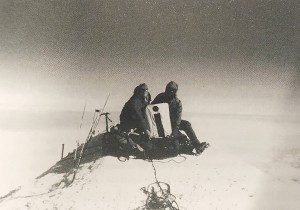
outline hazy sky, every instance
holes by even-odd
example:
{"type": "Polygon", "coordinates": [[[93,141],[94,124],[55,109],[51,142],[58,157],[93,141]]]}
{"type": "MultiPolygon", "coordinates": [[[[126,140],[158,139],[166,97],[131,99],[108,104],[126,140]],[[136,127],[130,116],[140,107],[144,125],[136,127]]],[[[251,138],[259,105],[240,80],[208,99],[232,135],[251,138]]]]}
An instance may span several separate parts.
{"type": "Polygon", "coordinates": [[[108,93],[112,93],[107,109],[120,110],[124,103],[130,96],[135,86],[143,82],[147,83],[153,96],[164,90],[165,86],[171,79],[179,83],[179,95],[183,102],[185,111],[227,112],[268,114],[299,111],[300,83],[300,2],[296,0],[287,1],[273,0],[232,0],[228,1],[222,0],[172,0],[119,0],[113,1],[87,0],[35,0],[2,0],[0,4],[0,108],[82,109],[86,100],[90,108],[101,107],[108,93]]]}

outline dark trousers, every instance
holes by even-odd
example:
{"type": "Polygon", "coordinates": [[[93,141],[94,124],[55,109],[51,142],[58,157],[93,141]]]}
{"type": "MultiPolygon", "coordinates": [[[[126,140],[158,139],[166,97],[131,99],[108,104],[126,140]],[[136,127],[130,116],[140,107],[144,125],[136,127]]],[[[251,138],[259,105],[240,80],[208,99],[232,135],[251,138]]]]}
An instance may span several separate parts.
{"type": "Polygon", "coordinates": [[[183,130],[187,135],[194,147],[197,147],[200,143],[200,142],[197,137],[192,127],[190,122],[185,120],[181,120],[180,127],[179,125],[179,130],[183,130]]]}

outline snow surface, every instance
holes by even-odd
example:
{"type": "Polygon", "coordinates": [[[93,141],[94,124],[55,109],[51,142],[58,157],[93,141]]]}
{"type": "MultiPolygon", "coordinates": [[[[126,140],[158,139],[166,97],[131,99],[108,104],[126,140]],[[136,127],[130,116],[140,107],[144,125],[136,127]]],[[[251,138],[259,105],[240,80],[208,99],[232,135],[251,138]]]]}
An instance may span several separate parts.
{"type": "MultiPolygon", "coordinates": [[[[154,160],[153,164],[156,170],[158,180],[169,184],[171,188],[171,193],[176,196],[176,200],[181,210],[215,209],[244,209],[286,209],[293,210],[299,209],[300,202],[297,198],[300,193],[299,181],[285,180],[274,177],[260,169],[245,162],[233,154],[227,153],[221,148],[211,146],[200,156],[185,155],[163,160],[154,160]]],[[[67,186],[62,182],[64,174],[57,174],[51,173],[21,188],[0,200],[0,209],[14,210],[29,209],[34,210],[38,209],[79,210],[83,209],[130,210],[143,210],[147,197],[140,188],[146,187],[155,181],[154,169],[151,162],[137,159],[133,159],[123,162],[114,157],[107,156],[81,166],[75,180],[71,185],[67,186]]],[[[284,164],[277,163],[276,167],[282,167],[284,164]]],[[[67,179],[72,180],[72,172],[67,179]]],[[[285,161],[290,161],[291,157],[287,157],[285,161]]]]}
{"type": "MultiPolygon", "coordinates": [[[[300,168],[299,121],[293,121],[282,119],[226,116],[202,116],[188,117],[200,139],[210,142],[211,146],[200,156],[185,155],[154,162],[158,180],[169,184],[179,206],[180,210],[197,210],[201,209],[210,210],[299,210],[300,202],[300,168]]],[[[64,182],[73,178],[71,173],[66,179],[64,174],[57,174],[51,173],[38,179],[30,179],[27,183],[0,194],[0,210],[80,210],[84,209],[93,210],[143,210],[147,196],[140,189],[155,182],[155,172],[151,162],[134,159],[121,163],[117,158],[107,156],[88,163],[82,164],[74,182],[67,187],[64,182]]],[[[56,159],[55,152],[44,152],[54,143],[55,136],[48,137],[46,134],[33,141],[30,134],[27,142],[31,140],[30,149],[23,154],[21,149],[17,151],[22,155],[15,156],[22,159],[23,163],[16,166],[15,162],[2,162],[9,165],[16,170],[0,171],[1,181],[8,180],[8,176],[13,172],[20,177],[26,176],[29,170],[38,170],[31,164],[26,164],[26,158],[47,167],[46,158],[53,153],[56,159]],[[39,151],[38,155],[33,150],[39,151]]],[[[44,131],[59,136],[64,139],[74,139],[57,131],[44,131]]],[[[21,141],[11,141],[15,145],[23,145],[21,141]]],[[[40,169],[40,174],[45,171],[40,169]]]]}

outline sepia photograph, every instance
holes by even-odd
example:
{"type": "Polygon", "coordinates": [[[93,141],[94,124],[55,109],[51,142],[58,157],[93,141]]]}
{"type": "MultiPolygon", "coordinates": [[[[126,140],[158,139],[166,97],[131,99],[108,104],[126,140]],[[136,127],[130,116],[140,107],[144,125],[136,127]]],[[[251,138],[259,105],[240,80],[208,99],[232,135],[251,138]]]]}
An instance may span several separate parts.
{"type": "Polygon", "coordinates": [[[296,0],[0,0],[0,210],[200,210],[300,210],[300,1],[296,0]]]}

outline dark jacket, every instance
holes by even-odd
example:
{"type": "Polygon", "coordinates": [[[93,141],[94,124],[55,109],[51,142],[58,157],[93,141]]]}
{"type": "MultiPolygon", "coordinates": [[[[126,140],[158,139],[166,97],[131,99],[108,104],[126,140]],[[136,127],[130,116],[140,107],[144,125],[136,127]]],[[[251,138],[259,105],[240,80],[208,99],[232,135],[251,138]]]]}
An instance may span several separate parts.
{"type": "Polygon", "coordinates": [[[171,122],[172,130],[177,129],[178,131],[181,122],[182,110],[182,104],[180,100],[177,96],[171,98],[164,92],[159,94],[158,94],[154,100],[153,99],[152,104],[164,103],[168,103],[169,104],[170,118],[171,122]]]}
{"type": "Polygon", "coordinates": [[[137,128],[138,131],[142,132],[147,130],[148,129],[148,125],[145,116],[145,108],[149,103],[150,93],[146,99],[141,96],[138,94],[139,90],[139,86],[135,88],[133,96],[126,102],[121,112],[120,119],[120,126],[121,130],[127,132],[131,130],[129,129],[133,129],[137,128]]]}

